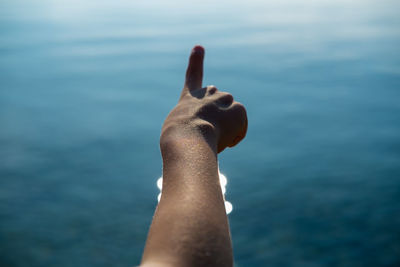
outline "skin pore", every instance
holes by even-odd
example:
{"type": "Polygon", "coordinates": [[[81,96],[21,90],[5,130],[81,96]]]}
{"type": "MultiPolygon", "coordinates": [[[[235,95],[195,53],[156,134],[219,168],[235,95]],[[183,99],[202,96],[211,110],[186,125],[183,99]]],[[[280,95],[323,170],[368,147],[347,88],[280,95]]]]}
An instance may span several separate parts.
{"type": "Polygon", "coordinates": [[[172,110],[163,124],[160,140],[160,147],[163,160],[163,178],[162,197],[156,209],[146,242],[141,265],[146,267],[157,266],[233,266],[233,258],[230,232],[218,175],[218,153],[222,151],[227,147],[233,147],[245,137],[247,129],[247,118],[244,106],[233,99],[232,95],[220,91],[214,86],[202,87],[204,52],[204,48],[196,45],[192,50],[189,60],[184,87],[177,105],[172,110]]]}

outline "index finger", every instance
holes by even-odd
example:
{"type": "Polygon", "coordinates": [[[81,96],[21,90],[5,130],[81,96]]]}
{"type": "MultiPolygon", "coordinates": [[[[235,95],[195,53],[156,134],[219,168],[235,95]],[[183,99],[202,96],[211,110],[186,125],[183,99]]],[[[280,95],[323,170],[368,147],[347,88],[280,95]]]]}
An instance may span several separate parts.
{"type": "Polygon", "coordinates": [[[203,67],[204,55],[205,51],[203,47],[199,45],[197,45],[192,49],[186,73],[185,83],[184,86],[184,90],[190,90],[188,91],[195,90],[201,88],[202,88],[203,71],[203,67]]]}

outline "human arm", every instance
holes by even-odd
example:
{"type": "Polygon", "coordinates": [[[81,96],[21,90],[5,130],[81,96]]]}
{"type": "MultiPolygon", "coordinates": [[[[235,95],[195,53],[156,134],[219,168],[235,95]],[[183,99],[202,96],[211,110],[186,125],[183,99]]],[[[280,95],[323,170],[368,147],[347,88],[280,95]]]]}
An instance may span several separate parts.
{"type": "Polygon", "coordinates": [[[247,119],[244,107],[239,103],[234,101],[230,94],[218,91],[214,86],[202,87],[204,48],[197,46],[192,50],[186,75],[185,84],[179,101],[177,105],[168,116],[163,125],[160,141],[160,145],[163,161],[163,181],[162,196],[153,218],[142,259],[142,266],[233,266],[232,248],[228,222],[225,210],[223,196],[219,182],[217,154],[226,148],[234,146],[244,138],[247,128],[247,119]]]}

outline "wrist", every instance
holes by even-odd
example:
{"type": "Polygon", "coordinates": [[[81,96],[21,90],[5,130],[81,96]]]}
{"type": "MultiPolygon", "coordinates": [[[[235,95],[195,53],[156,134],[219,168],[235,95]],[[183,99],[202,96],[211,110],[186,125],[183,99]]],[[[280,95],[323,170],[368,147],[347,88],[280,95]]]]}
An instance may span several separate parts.
{"type": "Polygon", "coordinates": [[[217,135],[216,131],[214,126],[207,122],[203,121],[201,122],[193,123],[189,123],[164,125],[161,135],[160,140],[160,148],[162,153],[166,151],[183,149],[187,149],[189,148],[194,149],[200,146],[205,145],[209,146],[214,153],[217,153],[218,148],[217,135]]]}
{"type": "Polygon", "coordinates": [[[176,186],[181,186],[182,180],[176,177],[186,177],[184,181],[193,181],[192,178],[200,176],[203,177],[208,177],[213,180],[218,178],[218,167],[217,146],[216,137],[212,134],[207,134],[195,128],[185,129],[180,127],[176,129],[168,129],[167,131],[163,131],[160,142],[160,146],[163,162],[163,173],[164,183],[171,184],[172,182],[176,186]],[[174,183],[178,181],[178,185],[174,183]]]}

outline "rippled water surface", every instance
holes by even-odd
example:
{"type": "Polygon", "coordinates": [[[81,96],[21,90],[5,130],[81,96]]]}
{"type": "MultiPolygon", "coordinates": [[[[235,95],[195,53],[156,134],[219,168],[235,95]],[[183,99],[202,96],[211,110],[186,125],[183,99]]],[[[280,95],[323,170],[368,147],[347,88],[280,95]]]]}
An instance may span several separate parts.
{"type": "Polygon", "coordinates": [[[160,127],[167,113],[177,101],[190,49],[197,42],[206,47],[205,82],[231,92],[248,109],[249,125],[247,138],[237,148],[222,152],[219,166],[228,179],[226,196],[235,208],[229,216],[233,241],[236,266],[400,266],[400,260],[400,4],[396,1],[312,1],[196,1],[61,1],[5,0],[0,2],[0,259],[1,266],[131,266],[139,263],[148,228],[157,200],[156,182],[161,173],[161,162],[158,146],[160,127]]]}

